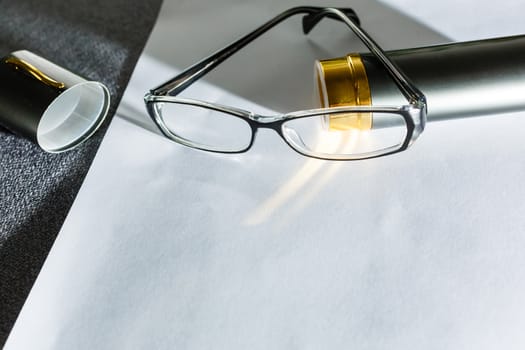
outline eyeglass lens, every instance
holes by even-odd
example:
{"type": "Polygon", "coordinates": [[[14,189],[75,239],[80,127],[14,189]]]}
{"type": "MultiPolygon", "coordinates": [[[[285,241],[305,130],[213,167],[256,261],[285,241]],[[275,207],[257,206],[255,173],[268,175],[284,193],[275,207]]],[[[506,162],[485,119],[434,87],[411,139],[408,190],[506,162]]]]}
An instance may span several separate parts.
{"type": "Polygon", "coordinates": [[[290,145],[300,152],[309,155],[324,158],[338,158],[343,159],[367,155],[377,152],[391,151],[401,147],[406,138],[407,130],[405,119],[401,115],[394,113],[375,113],[347,113],[336,115],[325,114],[303,118],[293,119],[284,123],[282,127],[283,135],[290,145]]]}
{"type": "Polygon", "coordinates": [[[158,103],[157,110],[166,126],[172,134],[198,148],[223,152],[237,152],[242,151],[248,148],[251,142],[252,136],[252,130],[248,122],[243,119],[230,114],[221,112],[216,110],[193,105],[178,103],[158,103]]]}

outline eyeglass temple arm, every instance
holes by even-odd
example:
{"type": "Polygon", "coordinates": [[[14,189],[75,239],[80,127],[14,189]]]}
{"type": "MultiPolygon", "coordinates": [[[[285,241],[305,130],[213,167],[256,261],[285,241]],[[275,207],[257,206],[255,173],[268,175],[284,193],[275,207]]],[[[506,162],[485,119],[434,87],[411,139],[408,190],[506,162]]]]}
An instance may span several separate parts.
{"type": "Polygon", "coordinates": [[[426,99],[424,95],[411,81],[396,64],[392,61],[375,41],[359,26],[359,22],[355,22],[344,13],[336,8],[326,8],[322,10],[303,17],[303,29],[305,34],[308,34],[321,19],[326,16],[337,16],[359,37],[368,48],[379,60],[393,79],[409,102],[426,108],[426,99]]]}
{"type": "Polygon", "coordinates": [[[248,44],[270,29],[286,19],[297,14],[306,14],[306,17],[310,16],[311,20],[308,22],[310,26],[308,31],[302,29],[305,34],[309,32],[322,18],[327,17],[341,21],[345,21],[349,16],[355,23],[359,23],[359,19],[354,11],[349,8],[341,8],[337,10],[345,15],[344,17],[328,12],[324,12],[324,7],[304,6],[290,8],[243,37],[199,62],[190,67],[172,79],[150,91],[154,95],[165,95],[176,96],[194,82],[203,76],[225,60],[248,44]],[[311,16],[317,14],[321,14],[312,18],[311,16]]]}

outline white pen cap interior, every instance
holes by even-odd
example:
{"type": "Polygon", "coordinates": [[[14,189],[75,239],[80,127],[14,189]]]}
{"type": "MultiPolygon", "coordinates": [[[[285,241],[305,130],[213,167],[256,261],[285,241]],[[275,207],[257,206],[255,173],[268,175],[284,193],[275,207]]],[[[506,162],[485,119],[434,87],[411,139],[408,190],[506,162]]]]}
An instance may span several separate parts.
{"type": "Polygon", "coordinates": [[[88,138],[96,131],[103,121],[107,113],[109,105],[109,93],[106,87],[102,84],[98,82],[89,81],[74,85],[59,95],[55,99],[44,112],[38,125],[37,132],[37,141],[41,148],[48,152],[56,153],[68,150],[76,146],[88,138]]]}

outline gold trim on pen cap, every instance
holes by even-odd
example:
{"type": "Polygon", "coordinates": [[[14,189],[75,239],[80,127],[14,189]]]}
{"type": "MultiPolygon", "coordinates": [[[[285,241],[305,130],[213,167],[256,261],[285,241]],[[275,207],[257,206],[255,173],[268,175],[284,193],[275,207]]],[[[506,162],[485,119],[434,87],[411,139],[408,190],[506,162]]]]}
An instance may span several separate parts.
{"type": "Polygon", "coordinates": [[[5,63],[14,65],[16,70],[20,69],[26,72],[32,76],[36,79],[51,87],[59,89],[63,89],[66,85],[64,83],[56,81],[45,74],[37,68],[31,64],[17,57],[10,56],[5,59],[5,63]]]}
{"type": "MultiPolygon", "coordinates": [[[[372,106],[372,101],[371,94],[365,67],[359,54],[350,54],[345,57],[316,61],[316,77],[320,100],[322,107],[357,106],[372,106]]],[[[330,130],[345,130],[352,129],[369,130],[372,126],[372,117],[370,113],[353,113],[351,114],[339,114],[329,116],[326,121],[330,130]]]]}

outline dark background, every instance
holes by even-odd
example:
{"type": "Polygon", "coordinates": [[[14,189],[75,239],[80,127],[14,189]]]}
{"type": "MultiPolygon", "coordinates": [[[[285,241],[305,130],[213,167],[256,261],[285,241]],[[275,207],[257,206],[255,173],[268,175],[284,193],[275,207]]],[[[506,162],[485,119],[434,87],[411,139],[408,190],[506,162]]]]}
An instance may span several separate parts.
{"type": "MultiPolygon", "coordinates": [[[[0,345],[4,344],[20,310],[35,280],[87,172],[111,118],[107,119],[102,128],[92,138],[75,150],[60,154],[49,154],[39,149],[37,145],[13,134],[0,127],[0,345]]],[[[139,56],[154,25],[162,0],[139,1],[133,0],[75,0],[69,1],[47,0],[0,0],[0,57],[20,49],[30,50],[57,64],[91,80],[101,81],[109,88],[112,98],[109,116],[113,115],[139,56]]]]}

